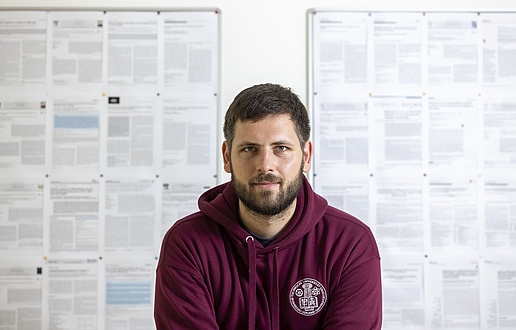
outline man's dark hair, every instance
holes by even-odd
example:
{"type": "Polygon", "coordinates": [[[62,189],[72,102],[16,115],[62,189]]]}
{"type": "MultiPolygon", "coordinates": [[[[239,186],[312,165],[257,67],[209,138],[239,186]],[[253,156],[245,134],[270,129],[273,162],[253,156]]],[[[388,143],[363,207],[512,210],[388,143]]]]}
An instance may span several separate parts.
{"type": "Polygon", "coordinates": [[[236,123],[239,121],[243,122],[249,120],[256,122],[270,115],[288,114],[293,122],[302,149],[308,140],[310,135],[310,124],[307,110],[297,95],[292,92],[291,89],[275,84],[268,83],[253,86],[243,90],[237,95],[227,110],[223,129],[225,138],[230,151],[234,137],[236,123]]]}

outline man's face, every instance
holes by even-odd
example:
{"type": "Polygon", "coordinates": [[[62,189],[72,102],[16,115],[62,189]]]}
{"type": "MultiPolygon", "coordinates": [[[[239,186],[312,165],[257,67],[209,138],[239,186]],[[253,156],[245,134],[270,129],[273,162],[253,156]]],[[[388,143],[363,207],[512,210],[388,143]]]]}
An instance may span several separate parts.
{"type": "Polygon", "coordinates": [[[302,185],[302,173],[310,170],[312,149],[311,142],[307,142],[302,150],[292,122],[289,115],[272,115],[256,122],[250,121],[236,123],[232,150],[230,151],[226,142],[223,144],[224,169],[232,175],[232,181],[237,197],[247,208],[255,212],[266,215],[278,214],[292,204],[296,198],[302,185]]]}

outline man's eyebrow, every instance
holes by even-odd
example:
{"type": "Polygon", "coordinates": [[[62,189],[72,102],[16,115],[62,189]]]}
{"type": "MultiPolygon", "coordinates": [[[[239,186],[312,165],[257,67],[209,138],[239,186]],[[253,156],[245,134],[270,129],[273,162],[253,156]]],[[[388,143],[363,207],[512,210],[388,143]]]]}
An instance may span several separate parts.
{"type": "Polygon", "coordinates": [[[254,146],[258,146],[259,144],[257,143],[245,141],[243,141],[237,145],[235,146],[238,147],[243,147],[254,146]]]}
{"type": "Polygon", "coordinates": [[[296,144],[286,140],[281,140],[279,141],[274,142],[270,145],[283,145],[290,146],[296,144]]]}
{"type": "MultiPolygon", "coordinates": [[[[236,145],[236,147],[243,147],[256,146],[260,146],[261,144],[254,142],[247,141],[243,141],[236,145]]],[[[280,141],[275,141],[271,143],[271,145],[276,146],[280,145],[291,146],[295,144],[287,140],[278,140],[280,141]]]]}

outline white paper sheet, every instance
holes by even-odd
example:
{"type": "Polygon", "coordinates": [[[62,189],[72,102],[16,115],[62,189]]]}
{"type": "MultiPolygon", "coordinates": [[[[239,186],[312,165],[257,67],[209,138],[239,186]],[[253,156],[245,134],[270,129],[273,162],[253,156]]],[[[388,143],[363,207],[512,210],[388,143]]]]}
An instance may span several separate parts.
{"type": "Polygon", "coordinates": [[[121,170],[129,170],[139,168],[154,173],[156,162],[155,158],[156,154],[155,148],[157,103],[156,97],[146,94],[122,94],[124,95],[115,94],[108,96],[107,117],[107,132],[102,130],[102,133],[107,144],[105,154],[105,165],[108,169],[107,174],[114,173],[120,173],[121,170]]]}
{"type": "Polygon", "coordinates": [[[52,143],[51,158],[52,168],[60,170],[79,169],[99,170],[100,126],[100,116],[103,99],[99,96],[94,97],[85,95],[70,94],[50,99],[48,104],[52,115],[52,122],[51,139],[52,143]]]}
{"type": "Polygon", "coordinates": [[[423,260],[421,256],[415,255],[403,255],[403,258],[391,257],[382,258],[382,276],[383,298],[384,304],[383,329],[388,330],[406,329],[421,330],[425,329],[425,310],[423,280],[423,260]]]}
{"type": "Polygon", "coordinates": [[[371,129],[373,136],[373,143],[374,167],[376,171],[385,172],[421,171],[422,167],[422,146],[423,142],[422,113],[422,101],[420,97],[414,97],[379,96],[371,98],[369,107],[370,111],[369,114],[373,119],[373,123],[371,129]]]}
{"type": "Polygon", "coordinates": [[[314,110],[314,129],[313,127],[314,142],[319,147],[314,149],[314,173],[318,175],[329,171],[333,173],[356,172],[368,172],[370,163],[369,156],[369,123],[368,100],[366,96],[362,98],[338,97],[332,97],[322,94],[315,97],[316,103],[316,107],[314,110]]]}
{"type": "Polygon", "coordinates": [[[0,238],[0,253],[7,251],[6,255],[22,253],[20,250],[25,250],[34,253],[42,254],[43,230],[43,179],[40,182],[27,180],[24,182],[8,180],[4,178],[0,183],[0,238]]]}
{"type": "Polygon", "coordinates": [[[516,328],[516,267],[514,254],[509,253],[502,256],[487,256],[480,265],[480,272],[482,280],[481,285],[481,329],[511,329],[516,328]]]}
{"type": "Polygon", "coordinates": [[[51,85],[54,92],[61,93],[63,89],[77,90],[77,88],[86,88],[93,92],[95,90],[100,93],[102,85],[103,44],[104,14],[98,11],[92,12],[76,12],[62,11],[60,12],[50,12],[48,21],[49,28],[49,43],[52,45],[49,60],[51,85]]]}
{"type": "Polygon", "coordinates": [[[218,50],[218,22],[214,17],[219,14],[215,11],[192,12],[187,15],[180,12],[164,12],[160,14],[163,28],[161,35],[163,39],[163,92],[178,94],[191,94],[194,90],[196,94],[212,95],[217,91],[212,87],[216,86],[217,73],[219,57],[218,50]]]}
{"type": "Polygon", "coordinates": [[[439,329],[446,329],[450,328],[464,330],[480,329],[480,302],[479,291],[480,287],[479,268],[478,261],[475,255],[470,256],[464,255],[449,256],[443,255],[429,257],[426,261],[425,268],[425,298],[426,328],[439,329]]]}
{"type": "Polygon", "coordinates": [[[98,253],[99,245],[99,186],[97,181],[93,179],[90,181],[51,181],[45,185],[45,191],[44,200],[45,204],[44,243],[44,251],[48,256],[48,253],[57,254],[63,254],[82,252],[89,252],[98,253]]]}
{"type": "Polygon", "coordinates": [[[397,94],[402,91],[405,93],[410,92],[419,91],[422,85],[422,74],[423,68],[422,55],[423,51],[422,28],[422,23],[423,17],[422,13],[398,13],[395,17],[390,13],[373,13],[371,16],[372,20],[369,36],[373,61],[370,65],[374,94],[397,94]]]}
{"type": "Polygon", "coordinates": [[[98,299],[99,295],[98,284],[99,280],[98,267],[98,260],[94,259],[87,259],[75,258],[73,259],[48,259],[44,265],[43,271],[46,275],[44,278],[44,289],[43,300],[45,303],[43,309],[43,322],[44,328],[60,330],[77,329],[98,329],[98,299]]]}
{"type": "Polygon", "coordinates": [[[427,217],[425,232],[428,244],[427,251],[434,253],[445,253],[446,251],[463,252],[467,253],[478,250],[479,242],[479,234],[480,220],[478,203],[479,199],[478,191],[480,188],[477,181],[465,176],[458,176],[455,175],[429,179],[428,186],[428,196],[425,205],[428,209],[426,213],[427,217]]]}
{"type": "Polygon", "coordinates": [[[484,170],[488,173],[500,173],[498,172],[512,173],[516,173],[516,98],[511,92],[510,96],[506,95],[502,96],[486,95],[483,99],[482,107],[484,132],[483,137],[483,164],[484,170]]]}
{"type": "Polygon", "coordinates": [[[375,177],[375,189],[373,193],[373,207],[375,211],[376,229],[376,239],[381,251],[390,255],[396,255],[402,252],[423,252],[423,210],[422,189],[421,182],[404,177],[399,176],[397,177],[375,177]]]}
{"type": "Polygon", "coordinates": [[[160,155],[163,172],[170,176],[176,176],[177,180],[182,180],[185,176],[192,180],[212,183],[217,173],[213,171],[217,166],[217,154],[218,148],[214,148],[214,142],[216,135],[216,128],[214,124],[217,120],[216,103],[216,98],[212,96],[204,97],[175,97],[169,94],[162,95],[160,128],[163,130],[159,140],[162,142],[160,155]]]}
{"type": "Polygon", "coordinates": [[[154,329],[153,308],[154,298],[153,300],[155,266],[154,262],[148,260],[137,258],[130,260],[121,259],[105,261],[105,276],[103,280],[105,284],[105,303],[103,329],[154,329]]]}
{"type": "Polygon", "coordinates": [[[186,182],[182,183],[176,178],[162,178],[161,207],[160,242],[161,242],[163,236],[170,227],[178,220],[199,210],[198,205],[198,199],[201,194],[210,187],[208,186],[204,186],[200,183],[186,182]]]}
{"type": "Polygon", "coordinates": [[[0,32],[2,37],[0,41],[0,50],[2,48],[0,66],[0,84],[2,88],[17,87],[21,87],[32,89],[33,85],[37,85],[36,88],[40,88],[46,83],[46,53],[47,13],[39,11],[2,11],[0,14],[0,32]]]}
{"type": "Polygon", "coordinates": [[[478,25],[479,17],[477,13],[426,13],[426,33],[425,38],[427,43],[428,55],[427,80],[430,90],[439,90],[456,87],[463,89],[471,89],[476,87],[476,84],[479,80],[479,66],[478,25]]]}
{"type": "Polygon", "coordinates": [[[508,182],[505,178],[499,176],[495,177],[486,177],[484,183],[483,224],[480,238],[481,242],[481,248],[486,252],[516,252],[516,180],[508,182]]]}
{"type": "Polygon", "coordinates": [[[43,270],[43,259],[26,256],[23,260],[15,257],[11,255],[11,257],[2,257],[2,261],[0,267],[0,311],[2,328],[9,329],[41,329],[42,321],[43,270]]]}
{"type": "Polygon", "coordinates": [[[123,180],[107,180],[105,190],[105,205],[104,246],[106,252],[130,252],[140,254],[147,252],[153,253],[154,249],[156,221],[155,217],[156,199],[156,188],[154,180],[147,180],[125,179],[123,180]]]}
{"type": "Polygon", "coordinates": [[[9,95],[2,95],[0,102],[0,167],[5,170],[17,172],[22,176],[25,170],[38,171],[43,171],[45,168],[46,156],[45,152],[46,130],[46,118],[47,112],[46,101],[46,97],[42,95],[24,96],[20,94],[11,94],[9,95]]]}
{"type": "Polygon", "coordinates": [[[107,12],[107,57],[105,61],[107,69],[107,79],[108,85],[118,87],[130,86],[137,87],[141,90],[156,90],[158,81],[158,12],[107,12]]]}
{"type": "Polygon", "coordinates": [[[326,89],[338,90],[342,92],[354,89],[367,87],[367,76],[368,72],[367,59],[367,45],[368,13],[343,13],[337,16],[322,11],[315,13],[313,23],[313,34],[318,43],[313,45],[313,49],[314,69],[317,74],[314,77],[314,86],[316,91],[320,92],[326,89]]]}
{"type": "Polygon", "coordinates": [[[478,167],[479,147],[479,138],[478,134],[479,130],[477,122],[478,115],[477,108],[477,100],[474,98],[459,97],[450,95],[444,96],[433,96],[428,98],[428,135],[426,144],[428,149],[428,172],[430,175],[449,172],[469,172],[471,175],[477,173],[478,167]]]}
{"type": "Polygon", "coordinates": [[[516,40],[514,36],[516,29],[516,13],[480,13],[480,24],[481,31],[480,36],[482,41],[483,75],[483,82],[486,88],[492,91],[501,89],[509,91],[512,87],[516,85],[516,67],[513,60],[516,56],[516,40]]]}

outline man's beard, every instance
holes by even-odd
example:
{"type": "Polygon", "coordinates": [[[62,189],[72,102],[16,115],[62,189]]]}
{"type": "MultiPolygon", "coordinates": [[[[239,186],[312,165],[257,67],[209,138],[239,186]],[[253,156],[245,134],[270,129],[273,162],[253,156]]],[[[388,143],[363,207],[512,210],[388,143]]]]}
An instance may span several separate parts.
{"type": "Polygon", "coordinates": [[[233,169],[231,168],[232,173],[231,180],[235,193],[238,198],[249,210],[262,215],[276,215],[281,213],[291,205],[297,197],[303,184],[303,173],[301,168],[298,175],[290,184],[289,182],[283,188],[284,180],[269,173],[265,174],[261,174],[249,180],[247,184],[239,180],[235,177],[233,169]],[[260,182],[280,182],[280,189],[276,194],[274,191],[264,190],[256,192],[254,190],[254,184],[260,182]]]}

